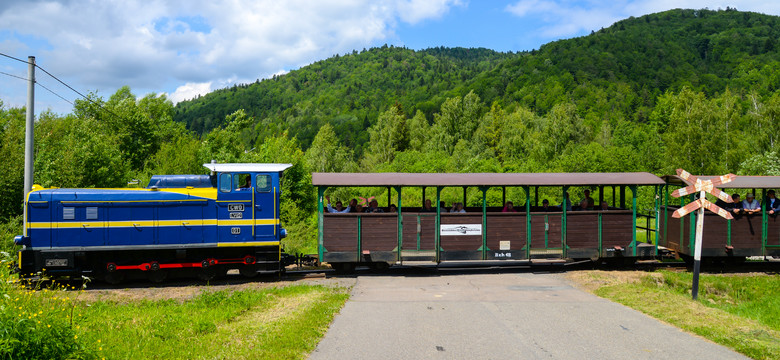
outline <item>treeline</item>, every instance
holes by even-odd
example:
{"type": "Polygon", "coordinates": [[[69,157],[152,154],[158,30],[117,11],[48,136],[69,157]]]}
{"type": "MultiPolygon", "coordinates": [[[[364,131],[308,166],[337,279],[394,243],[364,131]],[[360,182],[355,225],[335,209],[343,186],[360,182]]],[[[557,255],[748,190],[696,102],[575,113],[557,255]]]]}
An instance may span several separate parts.
{"type": "Polygon", "coordinates": [[[658,98],[668,91],[678,92],[686,87],[710,97],[729,91],[742,97],[750,95],[765,98],[780,89],[780,24],[775,16],[736,11],[684,10],[679,9],[619,21],[612,26],[583,37],[553,42],[531,52],[500,53],[485,49],[435,48],[418,51],[388,46],[333,57],[271,79],[217,91],[193,100],[177,104],[174,117],[196,133],[205,133],[224,122],[225,116],[241,108],[256,120],[250,138],[287,131],[307,150],[321,125],[331,123],[340,141],[361,157],[368,137],[367,129],[377,121],[379,114],[394,106],[410,118],[421,111],[430,124],[446,99],[474,93],[486,104],[497,103],[507,110],[523,107],[540,116],[547,114],[559,103],[571,103],[588,127],[595,128],[615,117],[638,123],[647,123],[658,98]]]}

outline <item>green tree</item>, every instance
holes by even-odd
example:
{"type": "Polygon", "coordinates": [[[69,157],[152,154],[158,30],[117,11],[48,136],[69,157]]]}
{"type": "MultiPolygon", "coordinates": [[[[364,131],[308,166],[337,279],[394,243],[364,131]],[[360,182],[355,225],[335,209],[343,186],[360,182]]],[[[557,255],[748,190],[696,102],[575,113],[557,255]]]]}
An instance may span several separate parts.
{"type": "Polygon", "coordinates": [[[392,162],[396,152],[401,152],[406,150],[409,146],[409,131],[407,127],[405,115],[398,106],[393,106],[386,111],[380,114],[375,125],[369,128],[370,142],[368,146],[368,152],[365,154],[364,163],[367,168],[372,168],[378,164],[392,162]]]}
{"type": "Polygon", "coordinates": [[[663,137],[665,145],[665,163],[664,172],[671,173],[677,168],[683,168],[694,174],[720,174],[728,171],[727,165],[723,156],[726,148],[726,142],[721,138],[729,111],[729,107],[718,107],[716,103],[707,99],[703,93],[696,92],[685,86],[679,93],[668,92],[660,98],[652,116],[661,119],[663,123],[668,123],[668,127],[663,137]]]}
{"type": "Polygon", "coordinates": [[[4,189],[0,193],[0,222],[12,217],[21,214],[23,209],[24,167],[24,148],[25,114],[25,108],[16,108],[4,109],[0,100],[0,158],[4,159],[6,170],[0,173],[0,188],[4,189]]]}
{"type": "Polygon", "coordinates": [[[308,170],[315,172],[342,172],[354,169],[351,150],[342,145],[338,140],[331,124],[324,124],[315,137],[311,147],[305,153],[304,161],[308,170]]]}
{"type": "Polygon", "coordinates": [[[434,114],[434,123],[431,130],[433,135],[430,144],[433,148],[445,151],[451,154],[459,140],[471,141],[479,123],[480,114],[482,105],[479,96],[472,91],[463,97],[456,97],[447,99],[442,103],[440,113],[434,114]]]}

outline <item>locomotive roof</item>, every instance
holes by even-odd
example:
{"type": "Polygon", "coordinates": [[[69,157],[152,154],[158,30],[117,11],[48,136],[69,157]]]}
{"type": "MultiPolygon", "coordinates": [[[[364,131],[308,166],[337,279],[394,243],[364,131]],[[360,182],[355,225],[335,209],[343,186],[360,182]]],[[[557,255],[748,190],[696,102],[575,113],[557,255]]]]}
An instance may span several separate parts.
{"type": "Polygon", "coordinates": [[[282,172],[292,166],[292,164],[261,163],[207,163],[202,165],[212,171],[219,172],[282,172]]]}
{"type": "Polygon", "coordinates": [[[632,173],[312,173],[312,183],[316,186],[525,186],[560,186],[569,185],[573,186],[588,185],[661,185],[665,182],[660,178],[650,173],[644,172],[636,172],[632,173]]]}
{"type": "MultiPolygon", "coordinates": [[[[735,179],[728,183],[717,186],[719,188],[759,188],[763,189],[770,188],[780,188],[780,176],[743,176],[737,175],[735,179]]],[[[684,186],[688,185],[679,176],[675,175],[669,175],[662,177],[667,183],[677,185],[684,186]]],[[[703,180],[713,180],[720,177],[718,176],[703,175],[697,176],[703,180]]]]}

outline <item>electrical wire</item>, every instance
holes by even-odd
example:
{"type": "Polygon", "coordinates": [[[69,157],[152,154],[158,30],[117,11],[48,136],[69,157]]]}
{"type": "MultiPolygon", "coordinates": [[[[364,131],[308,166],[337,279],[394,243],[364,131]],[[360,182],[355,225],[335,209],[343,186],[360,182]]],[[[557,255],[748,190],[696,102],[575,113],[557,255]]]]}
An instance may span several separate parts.
{"type": "Polygon", "coordinates": [[[6,75],[12,77],[26,81],[29,81],[29,79],[15,75],[7,73],[0,71],[0,74],[6,75]]]}
{"type": "MultiPolygon", "coordinates": [[[[40,66],[37,63],[33,65],[57,81],[89,102],[98,106],[102,110],[114,116],[123,120],[128,121],[124,117],[120,116],[104,107],[103,104],[99,103],[92,99],[84,95],[40,66]]],[[[74,103],[67,100],[58,94],[55,93],[51,90],[42,85],[37,81],[35,82],[48,91],[59,97],[74,106],[74,103]]],[[[5,54],[0,52],[0,56],[3,56],[27,64],[30,62],[5,54]]],[[[10,74],[5,74],[15,77],[18,77],[10,74]]]]}
{"type": "Polygon", "coordinates": [[[36,84],[41,87],[48,91],[54,95],[58,97],[64,101],[72,105],[73,106],[75,106],[76,105],[72,102],[66,99],[62,96],[58,94],[36,81],[36,84]]]}
{"type": "Polygon", "coordinates": [[[8,58],[22,62],[27,64],[29,62],[6,54],[2,53],[0,53],[0,55],[1,55],[8,58]]]}

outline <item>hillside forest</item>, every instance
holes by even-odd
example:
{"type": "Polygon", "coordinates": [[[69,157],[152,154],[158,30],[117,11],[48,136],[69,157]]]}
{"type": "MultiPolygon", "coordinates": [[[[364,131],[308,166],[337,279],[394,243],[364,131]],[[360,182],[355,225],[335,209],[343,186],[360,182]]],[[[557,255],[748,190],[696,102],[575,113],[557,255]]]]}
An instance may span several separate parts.
{"type": "MultiPolygon", "coordinates": [[[[680,167],[697,174],[780,175],[780,17],[731,10],[675,10],[623,20],[586,36],[553,42],[529,52],[501,53],[485,49],[437,48],[418,50],[386,46],[339,55],[266,80],[220,90],[174,106],[164,95],[154,93],[139,97],[125,86],[106,98],[94,93],[76,102],[70,114],[41,113],[35,124],[35,182],[45,187],[125,187],[135,178],[143,186],[153,174],[203,174],[205,162],[273,162],[294,164],[284,175],[281,218],[291,237],[284,240],[288,251],[314,252],[316,245],[315,189],[311,186],[311,172],[617,172],[646,171],[663,176],[680,167]]],[[[4,236],[0,250],[11,249],[10,240],[21,227],[25,109],[3,106],[0,100],[0,154],[8,168],[0,174],[0,235],[4,236]]],[[[331,194],[340,199],[376,196],[385,207],[386,189],[339,189],[331,194]]],[[[404,204],[418,204],[422,194],[415,189],[404,195],[404,204]]],[[[545,189],[542,194],[553,203],[561,202],[559,189],[545,189]]],[[[442,193],[447,204],[462,199],[460,189],[442,193]]],[[[481,204],[481,192],[471,189],[467,206],[481,204]]],[[[500,204],[500,191],[490,191],[488,202],[500,204]]],[[[510,188],[509,196],[522,204],[523,193],[510,188]]],[[[651,203],[652,189],[641,193],[642,205],[651,203]]]]}

